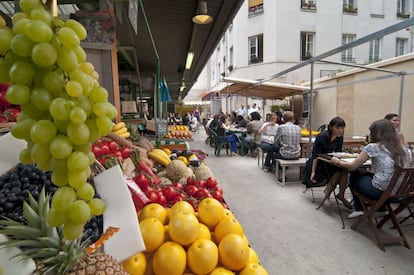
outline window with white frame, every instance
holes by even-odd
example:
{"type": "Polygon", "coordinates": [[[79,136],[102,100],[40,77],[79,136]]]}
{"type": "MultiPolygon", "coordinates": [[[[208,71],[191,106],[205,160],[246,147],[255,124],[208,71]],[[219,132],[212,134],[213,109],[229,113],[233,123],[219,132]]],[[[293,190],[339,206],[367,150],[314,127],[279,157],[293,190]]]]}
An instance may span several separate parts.
{"type": "Polygon", "coordinates": [[[314,54],[314,43],[315,33],[311,32],[301,32],[301,60],[305,60],[311,58],[314,54]]]}
{"type": "Polygon", "coordinates": [[[314,9],[312,10],[316,9],[316,0],[301,0],[301,8],[304,9],[314,9]]]}
{"type": "MultiPolygon", "coordinates": [[[[350,63],[354,63],[355,61],[354,52],[354,48],[351,48],[346,50],[341,53],[341,58],[342,62],[350,63]]],[[[356,35],[354,34],[342,34],[342,45],[348,44],[356,39],[356,35]]]]}
{"type": "Polygon", "coordinates": [[[408,0],[397,0],[397,17],[402,18],[408,18],[410,17],[409,8],[409,4],[408,0]]]}
{"type": "Polygon", "coordinates": [[[357,0],[343,0],[343,12],[353,13],[357,13],[358,10],[357,5],[357,0]]]}
{"type": "Polygon", "coordinates": [[[263,13],[263,1],[265,0],[249,0],[248,3],[248,9],[249,7],[248,16],[260,13],[263,13]]]}
{"type": "Polygon", "coordinates": [[[369,63],[377,62],[381,60],[380,58],[381,50],[381,40],[379,37],[378,39],[372,40],[370,41],[369,46],[369,63]]]}
{"type": "Polygon", "coordinates": [[[251,64],[263,62],[263,33],[259,35],[253,36],[248,38],[249,48],[249,64],[251,64]]]}
{"type": "Polygon", "coordinates": [[[228,70],[231,72],[234,68],[233,60],[234,56],[232,55],[234,55],[233,46],[231,46],[229,50],[229,65],[228,70]]]}
{"type": "Polygon", "coordinates": [[[398,56],[406,54],[407,52],[408,39],[404,38],[396,38],[396,51],[395,56],[398,56]]]}

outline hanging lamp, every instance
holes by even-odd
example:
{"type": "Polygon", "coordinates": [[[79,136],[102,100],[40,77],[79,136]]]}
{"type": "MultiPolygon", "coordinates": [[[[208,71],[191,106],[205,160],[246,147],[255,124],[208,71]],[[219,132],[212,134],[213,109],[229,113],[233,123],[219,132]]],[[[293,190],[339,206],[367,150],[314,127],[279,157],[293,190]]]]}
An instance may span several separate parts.
{"type": "Polygon", "coordinates": [[[192,19],[192,21],[196,24],[201,24],[201,25],[210,23],[213,19],[212,16],[208,15],[207,3],[208,2],[204,0],[200,0],[198,3],[197,14],[192,19]]]}

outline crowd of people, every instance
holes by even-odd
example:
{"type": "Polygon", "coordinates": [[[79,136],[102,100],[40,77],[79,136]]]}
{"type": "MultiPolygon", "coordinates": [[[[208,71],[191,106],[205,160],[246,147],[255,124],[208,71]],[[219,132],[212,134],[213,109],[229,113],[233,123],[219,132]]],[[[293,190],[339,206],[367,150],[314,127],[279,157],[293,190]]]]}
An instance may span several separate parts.
{"type": "MultiPolygon", "coordinates": [[[[336,198],[341,201],[345,207],[355,210],[349,215],[349,219],[363,215],[361,203],[355,195],[352,200],[345,199],[345,191],[349,187],[352,194],[355,190],[371,199],[378,199],[386,188],[394,172],[395,165],[406,167],[412,164],[412,157],[411,152],[406,144],[403,134],[399,132],[400,119],[398,114],[390,113],[382,119],[373,122],[370,126],[366,144],[353,162],[345,162],[333,156],[329,162],[323,162],[317,159],[319,155],[335,152],[342,152],[346,122],[340,117],[333,117],[328,124],[326,130],[317,135],[313,144],[312,153],[305,167],[302,182],[309,187],[314,185],[325,186],[325,199],[329,200],[330,193],[339,185],[339,191],[336,198]],[[367,160],[371,160],[372,164],[370,169],[359,169],[367,160]],[[343,173],[344,169],[349,170],[351,173],[343,173]]],[[[274,171],[276,159],[298,159],[301,155],[301,128],[294,122],[294,112],[286,111],[282,113],[268,113],[263,122],[259,111],[248,112],[242,104],[240,108],[227,115],[223,114],[216,114],[209,120],[205,122],[207,130],[215,133],[231,144],[231,150],[236,156],[242,143],[247,156],[256,157],[259,147],[266,155],[263,167],[264,172],[274,171]],[[233,133],[227,134],[230,126],[246,128],[247,133],[242,141],[233,133]]]]}

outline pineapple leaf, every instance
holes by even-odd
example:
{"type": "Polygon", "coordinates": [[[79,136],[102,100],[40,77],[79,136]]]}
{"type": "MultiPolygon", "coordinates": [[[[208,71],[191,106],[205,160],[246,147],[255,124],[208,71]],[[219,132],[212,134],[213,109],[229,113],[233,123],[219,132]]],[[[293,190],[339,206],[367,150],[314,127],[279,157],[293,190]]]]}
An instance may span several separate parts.
{"type": "Polygon", "coordinates": [[[0,230],[0,233],[11,236],[14,238],[19,239],[35,239],[39,237],[44,236],[44,233],[39,229],[24,225],[19,224],[21,225],[9,225],[0,230]]]}
{"type": "Polygon", "coordinates": [[[60,244],[59,240],[55,238],[49,237],[39,237],[38,240],[39,241],[47,247],[52,248],[58,248],[60,244]]]}
{"type": "Polygon", "coordinates": [[[29,199],[29,203],[31,207],[35,212],[39,213],[39,205],[38,203],[31,194],[29,191],[28,195],[29,199]]]}
{"type": "Polygon", "coordinates": [[[23,211],[24,217],[28,223],[29,224],[33,227],[36,228],[40,228],[41,222],[41,218],[29,204],[25,201],[23,203],[23,211]]]}
{"type": "Polygon", "coordinates": [[[13,246],[22,247],[35,247],[39,248],[43,247],[42,243],[39,242],[34,240],[10,240],[8,241],[7,241],[0,243],[0,246],[5,248],[10,247],[15,247],[13,246]]]}

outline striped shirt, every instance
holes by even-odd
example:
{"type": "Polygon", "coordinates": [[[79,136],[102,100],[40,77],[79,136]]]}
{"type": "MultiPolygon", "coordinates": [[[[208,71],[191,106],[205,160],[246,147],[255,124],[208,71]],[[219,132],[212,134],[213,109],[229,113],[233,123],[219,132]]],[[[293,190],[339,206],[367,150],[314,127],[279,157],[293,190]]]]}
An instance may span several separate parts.
{"type": "Polygon", "coordinates": [[[289,159],[296,159],[300,157],[301,150],[300,145],[301,134],[300,130],[301,130],[299,126],[294,124],[291,122],[287,122],[287,123],[280,125],[278,128],[275,140],[275,143],[278,143],[280,146],[280,153],[284,158],[289,159]]]}

